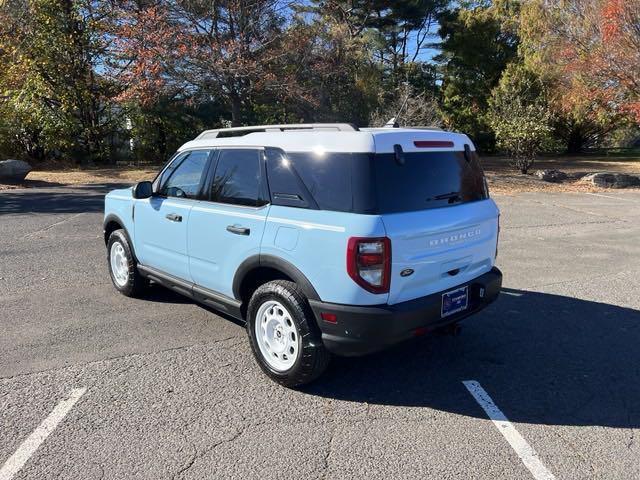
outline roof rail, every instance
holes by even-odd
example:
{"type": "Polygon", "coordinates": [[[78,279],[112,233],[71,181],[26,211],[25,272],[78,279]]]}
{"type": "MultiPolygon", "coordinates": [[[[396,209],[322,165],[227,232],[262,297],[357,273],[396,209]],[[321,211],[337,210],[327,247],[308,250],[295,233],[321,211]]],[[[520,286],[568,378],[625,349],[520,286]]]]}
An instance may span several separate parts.
{"type": "Polygon", "coordinates": [[[225,128],[208,130],[203,131],[196,139],[215,138],[219,137],[240,136],[256,132],[283,132],[289,130],[313,130],[336,131],[356,131],[359,129],[352,124],[344,123],[315,123],[311,124],[289,124],[271,125],[249,126],[225,128]]]}

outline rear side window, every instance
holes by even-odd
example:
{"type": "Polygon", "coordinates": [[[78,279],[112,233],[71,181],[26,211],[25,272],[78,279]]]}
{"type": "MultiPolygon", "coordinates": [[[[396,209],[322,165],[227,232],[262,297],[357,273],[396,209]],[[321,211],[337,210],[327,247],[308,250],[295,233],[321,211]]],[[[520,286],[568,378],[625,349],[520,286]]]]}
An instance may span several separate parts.
{"type": "Polygon", "coordinates": [[[307,152],[288,152],[287,156],[306,187],[317,203],[320,209],[338,211],[353,211],[353,202],[351,184],[351,167],[352,153],[329,153],[323,152],[319,153],[307,152]]]}
{"type": "Polygon", "coordinates": [[[469,152],[465,158],[465,152],[426,152],[404,153],[405,161],[402,165],[396,162],[394,154],[376,154],[374,161],[376,201],[378,213],[393,213],[437,208],[486,199],[488,194],[483,173],[476,152],[469,152]]]}
{"type": "Polygon", "coordinates": [[[277,205],[307,208],[317,208],[315,201],[288,157],[280,150],[272,148],[265,149],[267,169],[267,174],[272,204],[277,205]]]}
{"type": "Polygon", "coordinates": [[[307,196],[311,198],[310,207],[324,210],[363,213],[375,213],[375,199],[373,193],[371,162],[374,155],[367,153],[303,152],[287,152],[288,169],[292,172],[302,185],[307,196]]]}
{"type": "Polygon", "coordinates": [[[209,197],[212,201],[247,206],[259,206],[265,204],[262,191],[261,177],[262,173],[261,162],[261,151],[254,149],[231,149],[220,151],[213,181],[210,187],[209,197]]]}

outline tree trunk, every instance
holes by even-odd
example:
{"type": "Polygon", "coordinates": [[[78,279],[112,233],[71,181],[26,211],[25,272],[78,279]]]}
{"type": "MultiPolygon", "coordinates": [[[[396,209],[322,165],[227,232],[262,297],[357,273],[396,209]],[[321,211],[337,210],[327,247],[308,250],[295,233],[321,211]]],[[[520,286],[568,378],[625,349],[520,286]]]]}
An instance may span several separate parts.
{"type": "Polygon", "coordinates": [[[80,159],[80,164],[82,168],[87,167],[93,161],[93,157],[95,153],[95,149],[94,144],[92,132],[91,133],[90,129],[85,128],[84,135],[84,150],[83,154],[80,159]]]}
{"type": "Polygon", "coordinates": [[[567,143],[567,153],[572,154],[577,154],[582,152],[585,144],[585,139],[582,133],[579,129],[572,129],[570,132],[567,143]]]}
{"type": "Polygon", "coordinates": [[[162,121],[156,121],[156,127],[158,130],[158,148],[160,152],[160,156],[163,160],[167,158],[167,137],[165,127],[162,121]]]}
{"type": "Polygon", "coordinates": [[[240,98],[237,94],[233,94],[230,96],[232,119],[232,126],[237,127],[242,125],[241,118],[242,103],[240,98]]]}

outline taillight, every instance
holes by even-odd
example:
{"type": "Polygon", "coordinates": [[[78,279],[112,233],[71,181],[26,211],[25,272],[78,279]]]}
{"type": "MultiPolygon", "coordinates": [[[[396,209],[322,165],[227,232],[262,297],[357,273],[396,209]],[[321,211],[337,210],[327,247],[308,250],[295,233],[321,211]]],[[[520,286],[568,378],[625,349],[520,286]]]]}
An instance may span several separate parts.
{"type": "Polygon", "coordinates": [[[386,237],[378,238],[365,238],[353,237],[348,240],[347,257],[347,271],[349,275],[353,280],[367,291],[378,294],[389,292],[390,284],[391,260],[391,244],[390,239],[386,237]]]}

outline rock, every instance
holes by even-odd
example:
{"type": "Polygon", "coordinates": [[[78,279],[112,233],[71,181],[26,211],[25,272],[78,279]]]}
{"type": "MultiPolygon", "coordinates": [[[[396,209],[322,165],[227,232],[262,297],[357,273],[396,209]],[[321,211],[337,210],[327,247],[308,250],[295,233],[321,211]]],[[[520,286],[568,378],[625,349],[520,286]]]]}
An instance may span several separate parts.
{"type": "Polygon", "coordinates": [[[552,169],[546,170],[540,170],[536,171],[534,175],[540,179],[544,181],[556,183],[560,183],[564,180],[568,178],[568,175],[564,172],[558,170],[552,169]]]}
{"type": "Polygon", "coordinates": [[[0,161],[0,180],[5,180],[14,182],[18,181],[22,181],[26,176],[33,168],[26,162],[19,160],[13,160],[11,159],[9,160],[0,161]]]}
{"type": "Polygon", "coordinates": [[[589,183],[599,187],[610,188],[625,188],[637,186],[640,186],[640,177],[632,175],[621,173],[598,172],[596,173],[592,173],[582,177],[581,181],[589,183]]]}

